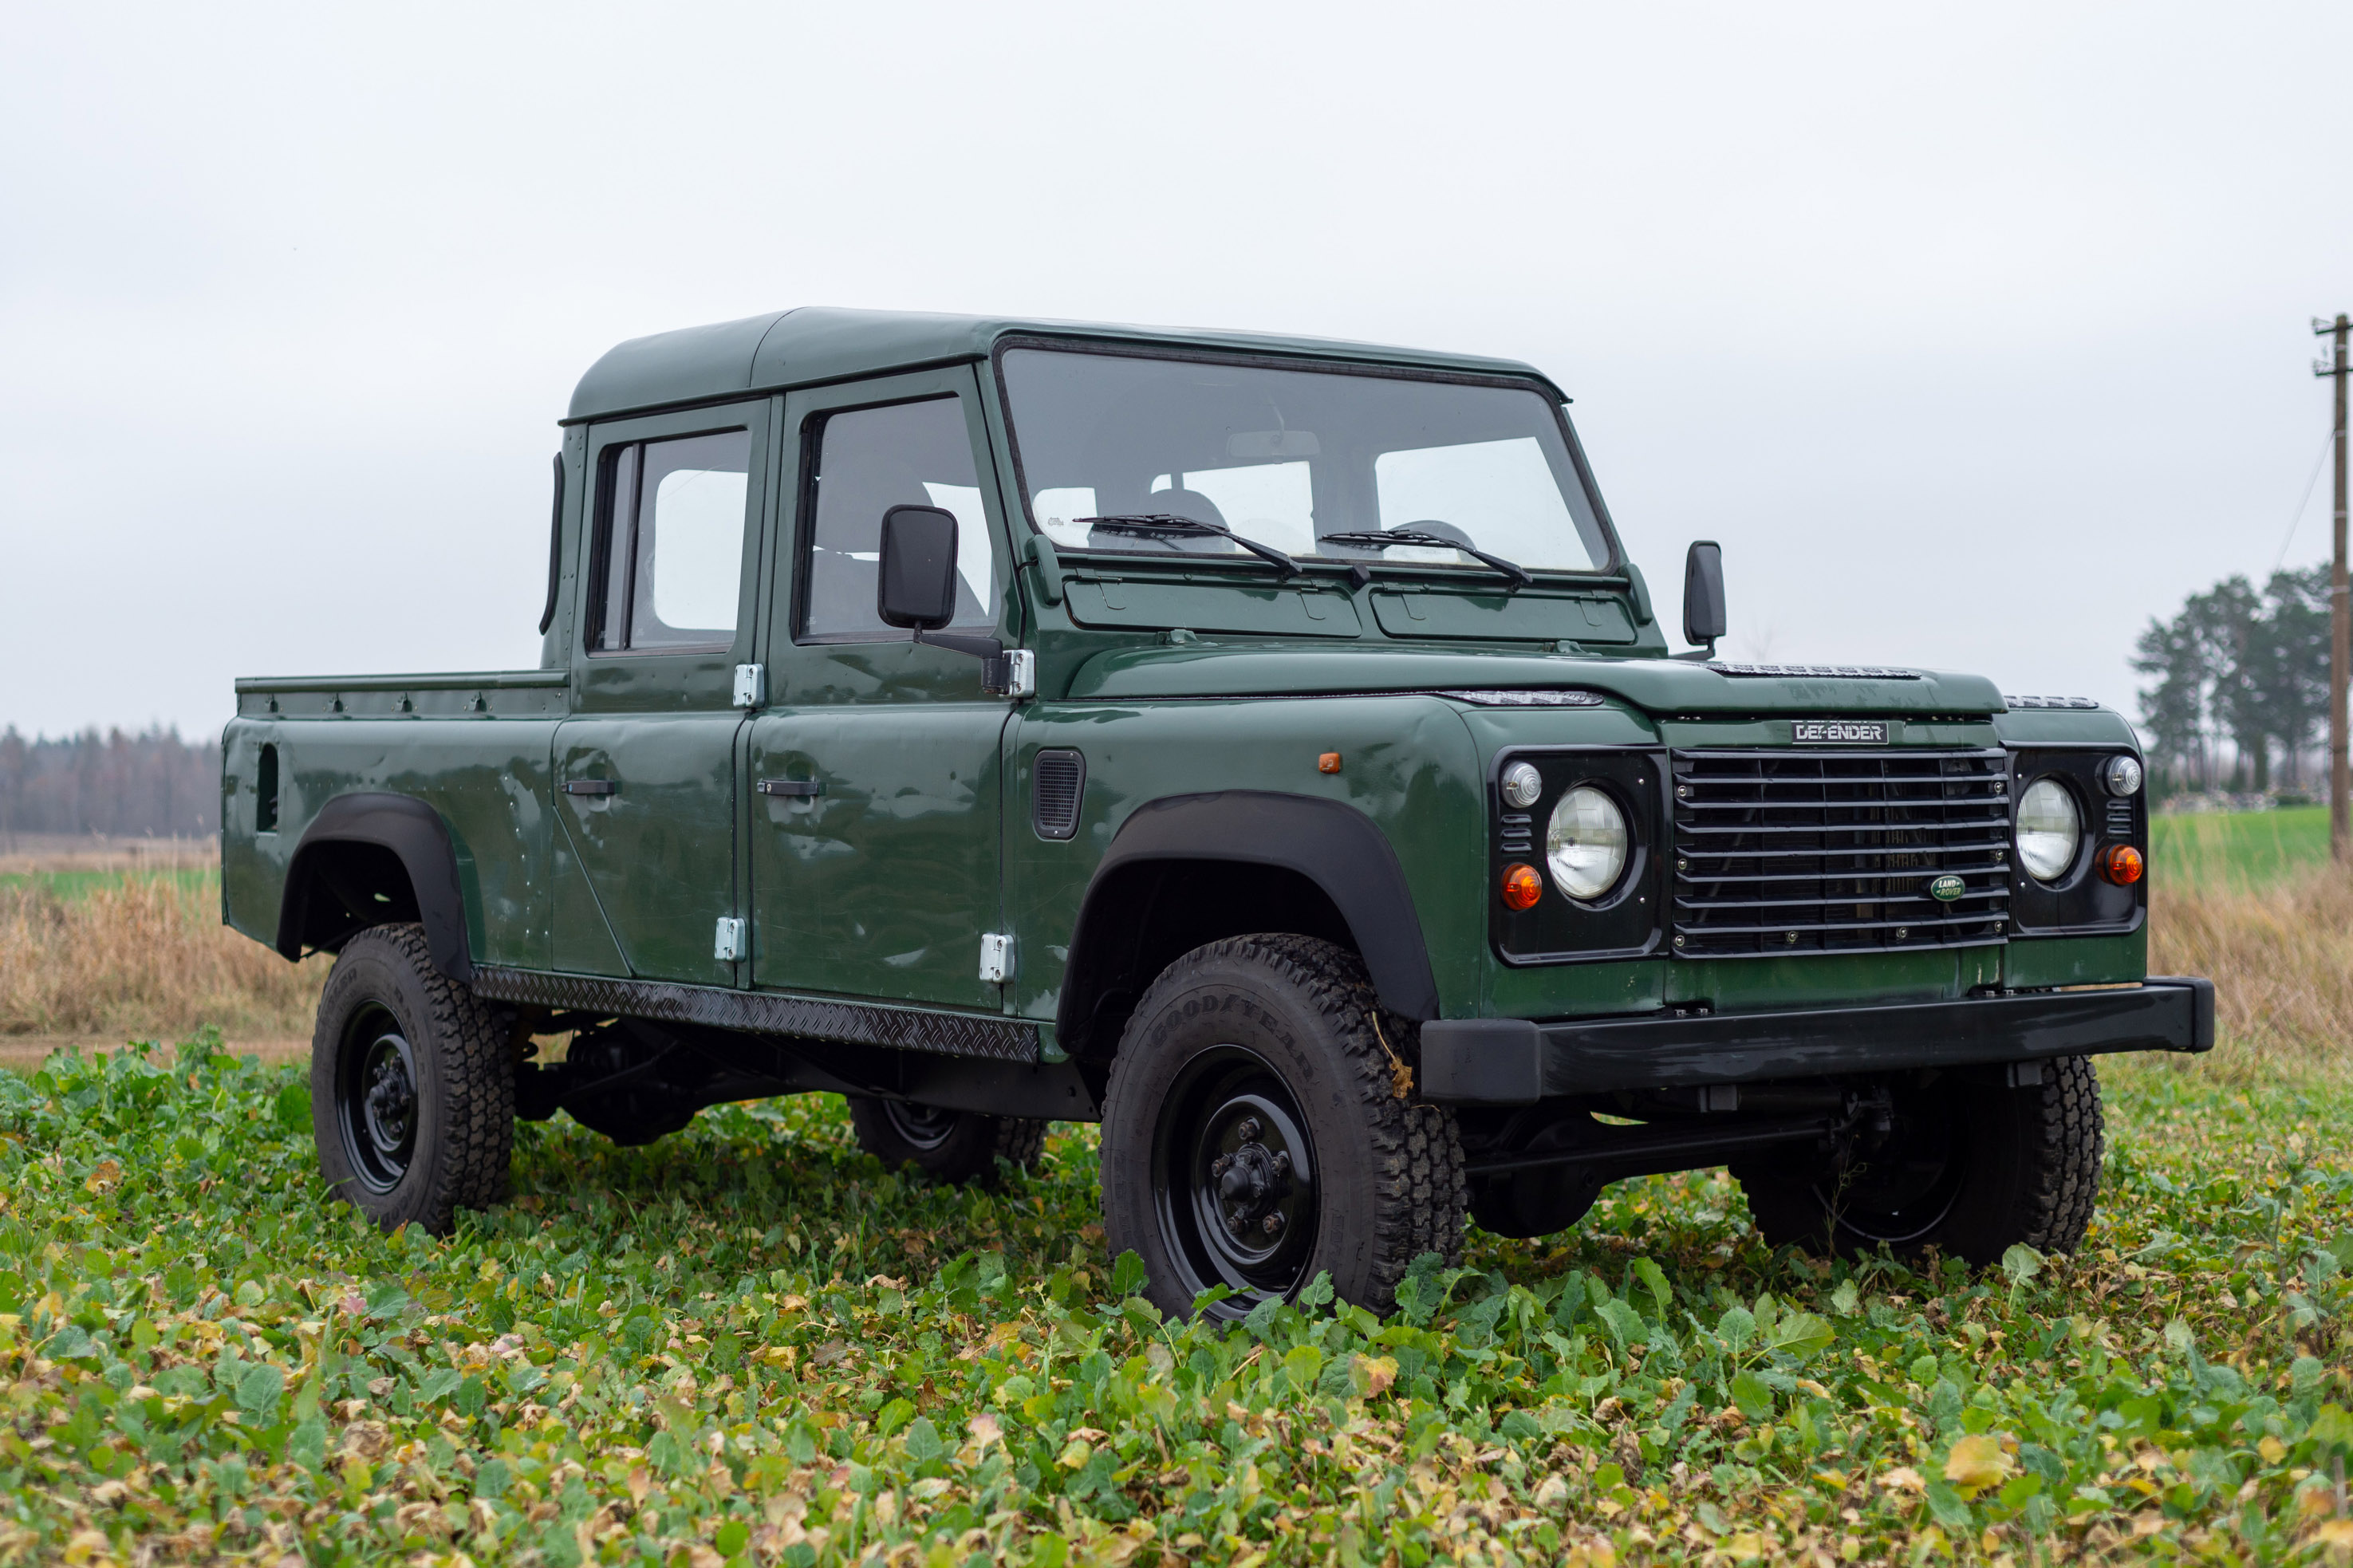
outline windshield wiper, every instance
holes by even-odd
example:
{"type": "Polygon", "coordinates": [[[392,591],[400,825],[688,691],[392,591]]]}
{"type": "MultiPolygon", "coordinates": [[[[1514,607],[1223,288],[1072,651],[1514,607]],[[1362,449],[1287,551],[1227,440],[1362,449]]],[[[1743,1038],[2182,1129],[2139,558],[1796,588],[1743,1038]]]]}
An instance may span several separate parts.
{"type": "Polygon", "coordinates": [[[1378,550],[1397,546],[1449,549],[1474,559],[1511,579],[1515,586],[1531,586],[1535,579],[1525,569],[1508,560],[1478,549],[1462,540],[1449,538],[1413,524],[1388,530],[1334,532],[1319,536],[1319,542],[1329,542],[1378,550]]]}
{"type": "Polygon", "coordinates": [[[1303,570],[1296,560],[1281,550],[1240,536],[1225,526],[1177,514],[1154,513],[1150,514],[1120,514],[1074,519],[1072,522],[1104,531],[1142,535],[1204,535],[1222,538],[1282,568],[1286,575],[1301,574],[1303,570]]]}

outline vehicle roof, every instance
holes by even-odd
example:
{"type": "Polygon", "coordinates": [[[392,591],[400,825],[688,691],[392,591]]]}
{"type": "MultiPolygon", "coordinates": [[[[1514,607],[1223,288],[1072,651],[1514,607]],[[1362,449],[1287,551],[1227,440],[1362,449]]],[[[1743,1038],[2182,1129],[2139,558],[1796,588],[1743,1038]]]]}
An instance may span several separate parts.
{"type": "Polygon", "coordinates": [[[597,359],[578,383],[565,423],[988,356],[999,340],[1011,334],[1202,347],[1273,355],[1361,362],[1547,380],[1524,362],[1313,338],[1227,331],[1194,331],[1031,319],[807,307],[666,332],[623,342],[597,359]]]}

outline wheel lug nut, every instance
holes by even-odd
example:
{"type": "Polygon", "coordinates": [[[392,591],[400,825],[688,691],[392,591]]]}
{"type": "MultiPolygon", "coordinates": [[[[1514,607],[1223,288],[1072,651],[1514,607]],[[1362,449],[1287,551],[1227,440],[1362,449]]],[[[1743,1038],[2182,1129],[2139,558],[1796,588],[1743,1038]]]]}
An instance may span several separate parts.
{"type": "Polygon", "coordinates": [[[1254,1141],[1258,1139],[1262,1130],[1260,1122],[1254,1116],[1244,1120],[1237,1130],[1240,1137],[1246,1142],[1254,1141]]]}
{"type": "Polygon", "coordinates": [[[1229,1214],[1226,1219],[1227,1227],[1231,1235],[1240,1236],[1244,1228],[1244,1224],[1239,1215],[1229,1214]]]}
{"type": "Polygon", "coordinates": [[[1279,1233],[1282,1226],[1282,1218],[1280,1213],[1269,1213],[1262,1221],[1262,1228],[1266,1235],[1271,1237],[1279,1233]]]}
{"type": "Polygon", "coordinates": [[[1213,1163],[1211,1168],[1211,1175],[1221,1177],[1229,1168],[1232,1163],[1231,1155],[1220,1155],[1213,1163]]]}
{"type": "Polygon", "coordinates": [[[1279,1174],[1287,1174],[1291,1169],[1291,1158],[1286,1150],[1275,1153],[1272,1162],[1274,1171],[1279,1174]]]}

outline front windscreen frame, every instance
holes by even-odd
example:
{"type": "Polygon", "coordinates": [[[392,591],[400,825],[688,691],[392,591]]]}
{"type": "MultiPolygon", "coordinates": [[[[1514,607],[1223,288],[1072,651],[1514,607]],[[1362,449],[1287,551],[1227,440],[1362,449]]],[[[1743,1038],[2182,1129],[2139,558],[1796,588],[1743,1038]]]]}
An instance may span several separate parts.
{"type": "MultiPolygon", "coordinates": [[[[1251,557],[1168,556],[1075,546],[1056,541],[1037,519],[1022,456],[1018,410],[1005,374],[1006,355],[1025,350],[1120,358],[1174,361],[1292,373],[1346,374],[1377,379],[1483,387],[1533,395],[1549,409],[1582,499],[1608,558],[1587,567],[1530,566],[1535,576],[1585,581],[1626,577],[1628,559],[1558,389],[1539,376],[1503,374],[1302,354],[1280,354],[1124,340],[1066,337],[1026,332],[1004,335],[991,348],[990,364],[1014,476],[1016,512],[1032,533],[1061,553],[1100,563],[1198,567],[1231,564],[1246,568],[1251,557]]],[[[1475,563],[1360,562],[1309,554],[1299,561],[1308,571],[1347,573],[1362,565],[1380,574],[1472,583],[1491,580],[1493,574],[1475,563]]]]}

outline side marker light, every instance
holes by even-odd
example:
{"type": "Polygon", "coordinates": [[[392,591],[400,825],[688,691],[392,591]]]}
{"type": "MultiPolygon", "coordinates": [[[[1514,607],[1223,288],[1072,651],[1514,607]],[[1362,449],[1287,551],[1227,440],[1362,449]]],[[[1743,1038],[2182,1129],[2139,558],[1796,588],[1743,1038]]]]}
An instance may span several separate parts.
{"type": "Polygon", "coordinates": [[[1506,867],[1502,879],[1501,896],[1506,907],[1515,911],[1525,910],[1534,906],[1540,899],[1543,889],[1542,879],[1534,867],[1523,863],[1514,863],[1506,867]]]}
{"type": "Polygon", "coordinates": [[[1334,774],[1339,773],[1342,767],[1342,755],[1336,752],[1328,752],[1319,755],[1317,764],[1320,773],[1334,774]]]}
{"type": "Polygon", "coordinates": [[[2130,846],[2119,845],[2109,848],[2102,858],[2101,868],[2104,878],[2116,886],[2129,886],[2140,881],[2145,872],[2145,862],[2141,852],[2130,846]]]}

